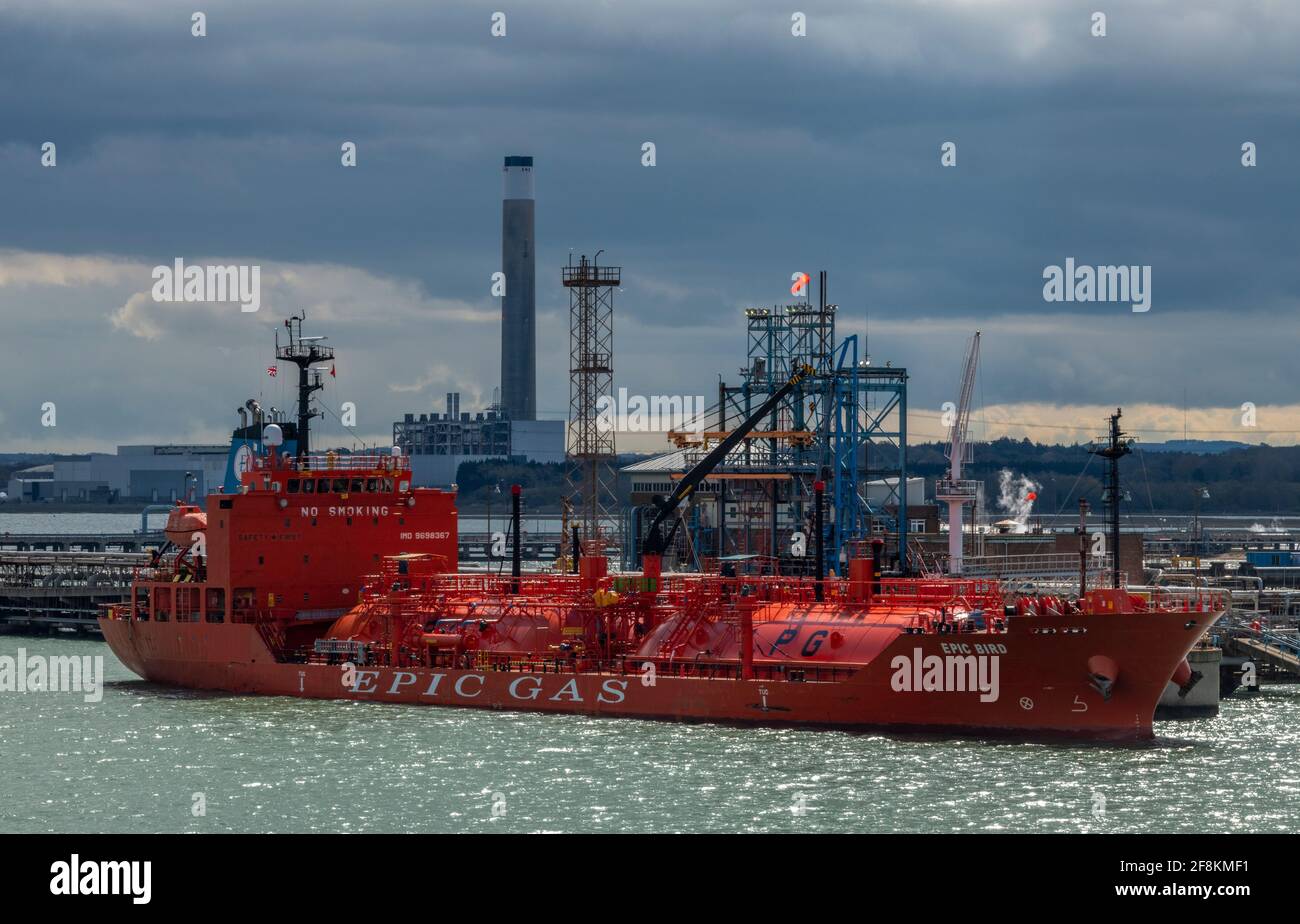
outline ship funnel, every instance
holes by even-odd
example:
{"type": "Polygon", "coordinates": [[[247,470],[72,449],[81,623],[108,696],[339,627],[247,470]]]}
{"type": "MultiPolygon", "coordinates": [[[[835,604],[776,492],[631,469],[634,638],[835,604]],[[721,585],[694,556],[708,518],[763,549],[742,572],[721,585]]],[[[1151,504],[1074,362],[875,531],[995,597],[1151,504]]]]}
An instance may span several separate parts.
{"type": "Polygon", "coordinates": [[[248,414],[245,408],[241,406],[236,408],[240,418],[240,425],[241,429],[247,427],[248,421],[248,414]]]}

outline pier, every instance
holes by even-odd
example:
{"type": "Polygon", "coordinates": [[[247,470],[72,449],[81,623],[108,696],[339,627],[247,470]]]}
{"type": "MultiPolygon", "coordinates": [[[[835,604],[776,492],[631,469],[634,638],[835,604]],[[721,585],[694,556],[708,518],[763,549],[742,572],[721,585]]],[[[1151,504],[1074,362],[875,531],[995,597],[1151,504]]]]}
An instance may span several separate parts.
{"type": "Polygon", "coordinates": [[[57,552],[113,552],[136,553],[159,547],[164,543],[162,531],[152,531],[145,533],[135,532],[125,533],[91,534],[52,533],[48,534],[8,534],[0,535],[0,552],[46,551],[57,552]]]}
{"type": "Polygon", "coordinates": [[[0,626],[21,631],[55,631],[71,629],[80,632],[98,632],[96,621],[100,605],[119,602],[126,599],[135,568],[148,563],[149,554],[143,551],[127,552],[24,550],[0,550],[0,626]]]}
{"type": "Polygon", "coordinates": [[[1275,677],[1284,677],[1293,681],[1300,681],[1300,638],[1293,632],[1236,630],[1225,640],[1224,649],[1234,655],[1247,658],[1264,667],[1275,677]]]}

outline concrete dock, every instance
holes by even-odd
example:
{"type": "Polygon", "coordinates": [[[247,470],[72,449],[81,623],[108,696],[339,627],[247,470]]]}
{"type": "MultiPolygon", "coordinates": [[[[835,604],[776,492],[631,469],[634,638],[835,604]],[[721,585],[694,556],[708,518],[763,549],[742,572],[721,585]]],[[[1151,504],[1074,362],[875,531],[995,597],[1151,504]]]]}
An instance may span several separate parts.
{"type": "Polygon", "coordinates": [[[1218,647],[1195,647],[1189,654],[1187,659],[1193,671],[1201,674],[1200,678],[1185,695],[1181,695],[1178,686],[1171,682],[1167,686],[1157,706],[1155,720],[1187,719],[1218,716],[1220,699],[1220,666],[1223,653],[1218,647]]]}

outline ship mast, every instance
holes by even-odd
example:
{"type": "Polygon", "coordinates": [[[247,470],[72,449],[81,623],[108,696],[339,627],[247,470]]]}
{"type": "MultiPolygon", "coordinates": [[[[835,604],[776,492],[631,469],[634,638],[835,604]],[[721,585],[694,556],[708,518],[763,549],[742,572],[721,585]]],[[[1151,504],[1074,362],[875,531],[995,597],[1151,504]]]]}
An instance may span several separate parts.
{"type": "Polygon", "coordinates": [[[323,388],[322,373],[312,366],[334,359],[333,348],[319,343],[325,338],[320,336],[304,337],[300,331],[306,315],[304,311],[285,320],[284,325],[288,333],[288,343],[281,348],[276,334],[276,358],[297,364],[299,370],[297,428],[297,458],[302,461],[309,453],[309,438],[310,418],[322,415],[320,411],[312,411],[310,407],[311,394],[323,388]]]}
{"type": "Polygon", "coordinates": [[[1122,412],[1118,407],[1116,411],[1109,419],[1109,436],[1107,445],[1090,449],[1090,453],[1106,458],[1109,462],[1109,475],[1106,497],[1110,519],[1112,566],[1112,586],[1117,589],[1120,587],[1120,523],[1119,510],[1120,498],[1119,459],[1131,452],[1131,442],[1120,428],[1119,422],[1122,412]]]}

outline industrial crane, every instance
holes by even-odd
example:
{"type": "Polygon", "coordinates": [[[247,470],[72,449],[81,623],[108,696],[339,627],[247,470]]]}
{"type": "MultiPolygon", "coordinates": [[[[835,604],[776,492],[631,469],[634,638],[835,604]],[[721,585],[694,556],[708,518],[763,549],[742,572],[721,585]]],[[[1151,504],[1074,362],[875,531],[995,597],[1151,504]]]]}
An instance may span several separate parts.
{"type": "Polygon", "coordinates": [[[949,574],[956,575],[962,574],[963,558],[963,509],[966,504],[975,504],[979,482],[962,479],[962,469],[970,454],[967,434],[979,354],[980,332],[976,331],[971,339],[959,388],[959,396],[949,433],[949,444],[946,455],[950,463],[949,475],[937,483],[936,498],[948,504],[949,522],[949,574]]]}
{"type": "Polygon", "coordinates": [[[670,545],[681,520],[673,523],[670,530],[666,524],[681,504],[710,473],[725,459],[726,455],[752,431],[802,380],[813,373],[811,366],[803,365],[755,411],[738,427],[732,431],[681,479],[668,497],[654,501],[658,511],[642,543],[642,555],[659,557],[670,545]]]}

